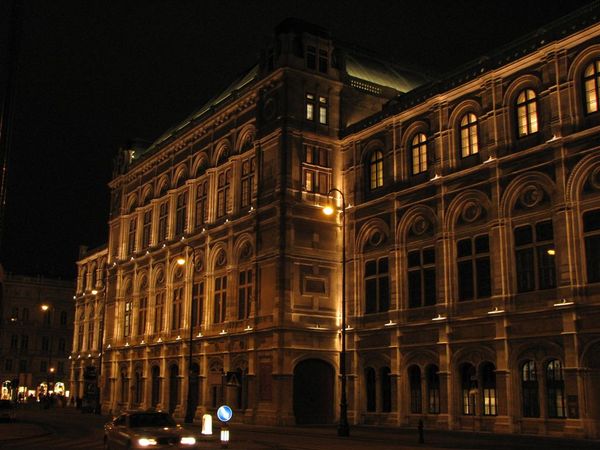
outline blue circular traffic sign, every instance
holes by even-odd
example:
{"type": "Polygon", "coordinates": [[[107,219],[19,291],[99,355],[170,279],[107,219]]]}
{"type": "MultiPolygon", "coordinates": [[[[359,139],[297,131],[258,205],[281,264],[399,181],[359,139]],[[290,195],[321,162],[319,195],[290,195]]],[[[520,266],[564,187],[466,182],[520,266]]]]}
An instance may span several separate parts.
{"type": "Polygon", "coordinates": [[[217,412],[217,416],[220,421],[225,422],[229,421],[232,417],[233,413],[232,409],[227,405],[223,405],[218,408],[217,412]]]}

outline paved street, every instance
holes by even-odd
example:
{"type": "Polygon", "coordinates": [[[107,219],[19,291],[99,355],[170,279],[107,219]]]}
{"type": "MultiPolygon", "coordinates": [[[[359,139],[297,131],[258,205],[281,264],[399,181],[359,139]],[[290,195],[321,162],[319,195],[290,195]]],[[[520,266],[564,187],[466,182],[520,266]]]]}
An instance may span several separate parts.
{"type": "MultiPolygon", "coordinates": [[[[382,429],[363,427],[352,427],[350,438],[338,438],[334,427],[305,427],[283,428],[261,427],[234,424],[230,427],[232,441],[229,447],[234,450],[375,450],[408,449],[430,450],[438,449],[491,450],[527,450],[532,449],[555,450],[591,450],[600,448],[600,442],[544,438],[531,436],[518,436],[426,431],[426,444],[418,444],[416,430],[402,429],[382,429]]],[[[17,423],[0,423],[0,450],[66,449],[96,450],[102,448],[102,435],[103,425],[109,418],[95,415],[82,414],[77,410],[70,408],[58,408],[47,410],[35,409],[19,410],[19,419],[17,423]]]]}

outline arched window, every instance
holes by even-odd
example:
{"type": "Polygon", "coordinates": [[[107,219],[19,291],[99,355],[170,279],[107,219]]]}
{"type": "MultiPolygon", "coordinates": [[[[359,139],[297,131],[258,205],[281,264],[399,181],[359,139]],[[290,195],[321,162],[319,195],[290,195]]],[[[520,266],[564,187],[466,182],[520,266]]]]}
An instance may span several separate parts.
{"type": "Polygon", "coordinates": [[[522,399],[523,407],[523,417],[539,417],[540,415],[539,401],[538,394],[539,390],[536,365],[534,361],[528,360],[522,365],[521,372],[522,399]]]}
{"type": "Polygon", "coordinates": [[[379,188],[383,186],[383,154],[380,150],[376,150],[370,155],[368,168],[369,188],[370,190],[374,190],[379,188]]]}
{"type": "Polygon", "coordinates": [[[436,286],[435,247],[426,247],[417,250],[409,251],[407,257],[408,287],[408,298],[409,308],[414,308],[433,305],[436,303],[436,286]]]}
{"type": "Polygon", "coordinates": [[[489,416],[493,416],[497,415],[496,379],[495,370],[495,366],[489,362],[484,362],[480,368],[481,372],[483,403],[483,415],[489,416]]]}
{"type": "Polygon", "coordinates": [[[218,175],[217,198],[217,218],[222,217],[230,211],[230,201],[231,169],[227,169],[218,175]]]}
{"type": "Polygon", "coordinates": [[[165,297],[165,284],[164,275],[162,271],[158,274],[155,289],[154,314],[154,326],[153,333],[159,333],[164,331],[164,327],[165,323],[164,319],[165,297]]]}
{"type": "Polygon", "coordinates": [[[411,144],[412,175],[416,175],[425,172],[427,169],[427,136],[423,133],[417,133],[413,138],[411,144]]]}
{"type": "Polygon", "coordinates": [[[460,301],[485,298],[491,296],[491,271],[489,237],[487,233],[473,238],[460,239],[457,243],[457,259],[459,298],[460,301]]]}
{"type": "Polygon", "coordinates": [[[421,382],[421,372],[419,366],[411,366],[408,370],[408,374],[410,389],[410,409],[411,413],[418,414],[422,413],[422,404],[421,397],[422,399],[421,382]]]}
{"type": "Polygon", "coordinates": [[[391,371],[389,367],[383,367],[380,369],[381,391],[381,412],[391,412],[391,379],[390,375],[391,371]]]}
{"type": "Polygon", "coordinates": [[[185,231],[187,223],[187,214],[188,192],[186,191],[177,194],[176,204],[175,227],[175,235],[182,235],[185,231]]]}
{"type": "Polygon", "coordinates": [[[583,216],[583,229],[585,236],[585,251],[586,257],[587,279],[588,283],[600,282],[600,209],[596,210],[585,212],[583,216]]]}
{"type": "Polygon", "coordinates": [[[160,401],[160,368],[157,366],[153,366],[151,373],[152,378],[151,395],[151,404],[153,407],[157,406],[160,401]]]}
{"type": "Polygon", "coordinates": [[[475,415],[475,408],[478,388],[478,384],[475,367],[471,363],[466,363],[462,365],[460,372],[461,374],[462,402],[462,413],[465,415],[475,415]]]}
{"type": "Polygon", "coordinates": [[[536,290],[550,289],[556,287],[555,248],[553,234],[553,225],[552,220],[535,223],[535,226],[529,225],[522,226],[514,229],[515,258],[516,262],[515,266],[518,292],[527,292],[536,290]]]}
{"type": "Polygon", "coordinates": [[[198,186],[196,192],[195,215],[195,221],[196,229],[199,229],[200,227],[208,222],[208,181],[202,181],[198,186]]]}
{"type": "Polygon", "coordinates": [[[240,204],[242,208],[250,206],[254,192],[254,188],[255,182],[254,183],[255,173],[255,157],[250,157],[242,162],[241,190],[241,197],[240,204]]]}
{"type": "Polygon", "coordinates": [[[148,292],[147,290],[148,286],[147,282],[147,278],[144,278],[140,286],[138,314],[137,319],[137,335],[142,336],[145,334],[146,328],[148,305],[148,292]]]}
{"type": "Polygon", "coordinates": [[[169,378],[169,407],[168,409],[171,414],[175,411],[176,407],[179,403],[179,371],[177,365],[173,365],[170,367],[169,378]]]}
{"type": "Polygon", "coordinates": [[[372,313],[388,311],[390,303],[389,280],[389,266],[387,257],[383,257],[376,260],[370,260],[365,263],[365,311],[367,314],[372,313]]]}
{"type": "Polygon", "coordinates": [[[143,395],[143,381],[142,374],[140,370],[135,371],[135,382],[134,401],[137,405],[138,404],[142,403],[143,395]]]}
{"type": "Polygon", "coordinates": [[[123,403],[127,402],[128,398],[127,393],[128,395],[128,380],[126,370],[127,369],[123,368],[120,373],[120,401],[123,403]]]}
{"type": "Polygon", "coordinates": [[[171,330],[179,330],[183,325],[183,294],[184,290],[183,281],[183,270],[181,266],[178,266],[174,273],[172,283],[171,314],[171,330]]]}
{"type": "Polygon", "coordinates": [[[439,371],[437,365],[429,365],[426,370],[427,395],[428,409],[429,414],[440,414],[440,384],[439,371]]]}
{"type": "Polygon", "coordinates": [[[371,367],[367,367],[365,370],[366,396],[366,406],[367,412],[376,412],[376,374],[375,370],[371,367]]]}
{"type": "Polygon", "coordinates": [[[546,367],[546,382],[547,392],[548,414],[550,418],[566,418],[564,391],[564,380],[561,362],[558,360],[550,360],[546,367]]]}
{"type": "Polygon", "coordinates": [[[537,100],[535,92],[531,89],[526,89],[521,91],[517,98],[516,103],[517,125],[519,138],[538,132],[537,100]]]}
{"type": "Polygon", "coordinates": [[[478,145],[478,123],[477,116],[473,113],[469,112],[462,117],[460,124],[460,139],[461,157],[464,158],[478,153],[479,150],[478,145]]]}
{"type": "Polygon", "coordinates": [[[224,251],[222,249],[217,257],[215,266],[214,285],[213,319],[213,323],[220,323],[226,321],[227,307],[227,298],[228,276],[224,269],[227,263],[227,257],[224,251]]]}
{"type": "Polygon", "coordinates": [[[588,65],[585,70],[583,79],[584,89],[584,94],[585,110],[588,114],[597,112],[599,110],[600,92],[600,60],[596,60],[588,65]]]}

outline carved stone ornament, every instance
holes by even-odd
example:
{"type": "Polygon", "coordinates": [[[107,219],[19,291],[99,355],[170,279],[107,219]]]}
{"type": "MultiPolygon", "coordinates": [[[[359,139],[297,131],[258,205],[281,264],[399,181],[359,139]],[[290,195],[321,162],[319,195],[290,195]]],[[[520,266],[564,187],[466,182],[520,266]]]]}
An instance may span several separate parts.
{"type": "Polygon", "coordinates": [[[543,199],[544,193],[540,186],[534,184],[530,184],[523,188],[520,194],[519,199],[521,204],[526,207],[531,208],[539,204],[543,199]]]}
{"type": "Polygon", "coordinates": [[[222,249],[217,256],[216,261],[217,268],[218,267],[223,267],[227,262],[227,260],[225,252],[222,249]]]}
{"type": "Polygon", "coordinates": [[[184,272],[181,266],[178,266],[175,271],[174,278],[178,280],[182,278],[184,274],[184,272]]]}
{"type": "Polygon", "coordinates": [[[461,217],[464,222],[470,223],[475,221],[481,217],[482,212],[482,208],[481,204],[473,200],[469,200],[464,206],[461,213],[461,217]]]}
{"type": "Polygon", "coordinates": [[[240,251],[240,260],[246,260],[250,258],[252,254],[252,248],[249,242],[245,242],[242,247],[240,251]]]}
{"type": "Polygon", "coordinates": [[[194,261],[194,268],[196,272],[201,272],[204,268],[204,258],[202,254],[198,255],[197,255],[194,261]]]}
{"type": "Polygon", "coordinates": [[[589,182],[591,187],[596,190],[600,190],[600,166],[599,166],[594,169],[590,175],[589,182]]]}
{"type": "Polygon", "coordinates": [[[371,234],[369,238],[369,245],[375,247],[376,247],[382,244],[384,240],[384,236],[382,232],[379,230],[374,230],[371,234]]]}
{"type": "Polygon", "coordinates": [[[430,223],[428,219],[422,215],[418,215],[414,220],[412,224],[411,229],[414,235],[419,236],[425,233],[429,228],[431,224],[430,223]]]}

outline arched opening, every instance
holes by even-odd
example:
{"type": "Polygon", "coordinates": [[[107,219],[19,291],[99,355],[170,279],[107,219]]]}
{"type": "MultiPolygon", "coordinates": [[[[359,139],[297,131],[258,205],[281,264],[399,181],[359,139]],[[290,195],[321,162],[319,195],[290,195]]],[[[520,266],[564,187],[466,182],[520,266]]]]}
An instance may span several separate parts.
{"type": "Polygon", "coordinates": [[[151,403],[153,407],[157,406],[160,400],[160,370],[158,366],[154,366],[152,369],[152,373],[151,396],[151,403]]]}
{"type": "Polygon", "coordinates": [[[333,422],[333,401],[334,371],[332,367],[324,361],[316,359],[309,359],[301,362],[294,368],[293,397],[294,413],[297,424],[328,424],[333,422]]]}
{"type": "Polygon", "coordinates": [[[169,402],[168,409],[171,414],[174,412],[179,402],[179,371],[177,365],[172,365],[169,372],[169,402]]]}

